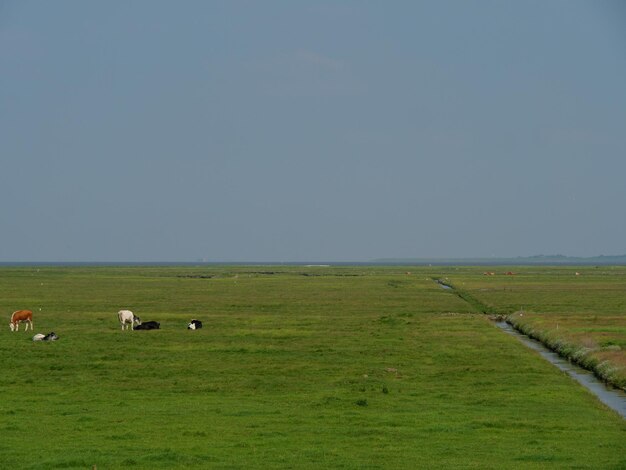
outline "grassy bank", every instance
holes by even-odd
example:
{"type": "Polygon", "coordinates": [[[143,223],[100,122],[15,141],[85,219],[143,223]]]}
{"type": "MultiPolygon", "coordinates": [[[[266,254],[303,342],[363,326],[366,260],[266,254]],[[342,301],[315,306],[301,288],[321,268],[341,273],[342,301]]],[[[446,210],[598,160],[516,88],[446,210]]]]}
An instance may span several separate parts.
{"type": "Polygon", "coordinates": [[[506,268],[492,276],[486,276],[478,268],[451,276],[455,283],[461,284],[468,297],[492,312],[509,315],[508,319],[517,329],[542,342],[565,357],[592,371],[600,378],[614,385],[626,390],[626,267],[604,267],[538,268],[528,267],[506,268]],[[506,276],[505,272],[515,272],[506,276]]]}
{"type": "Polygon", "coordinates": [[[36,333],[54,331],[62,338],[56,343],[33,343],[25,332],[0,334],[0,350],[4,367],[0,377],[1,413],[0,468],[205,468],[546,468],[624,468],[626,464],[626,423],[583,389],[493,325],[473,307],[431,281],[440,273],[424,268],[173,267],[167,268],[12,268],[0,269],[0,298],[6,319],[17,308],[33,309],[36,333]],[[161,321],[161,331],[120,331],[115,312],[128,307],[145,320],[161,321]],[[184,326],[192,317],[204,320],[203,330],[187,331],[184,326]]]}
{"type": "Polygon", "coordinates": [[[586,316],[574,318],[566,315],[553,315],[548,317],[544,315],[526,314],[519,312],[506,317],[508,321],[517,329],[527,335],[540,341],[569,360],[591,371],[602,380],[626,391],[626,354],[624,350],[626,335],[626,318],[622,316],[605,316],[599,321],[597,316],[586,316]]]}

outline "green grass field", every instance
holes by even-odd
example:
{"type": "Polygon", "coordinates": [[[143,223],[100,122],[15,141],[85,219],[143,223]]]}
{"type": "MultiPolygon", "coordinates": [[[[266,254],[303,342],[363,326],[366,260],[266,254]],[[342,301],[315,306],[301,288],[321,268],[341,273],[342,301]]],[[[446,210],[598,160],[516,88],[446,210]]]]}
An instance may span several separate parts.
{"type": "MultiPolygon", "coordinates": [[[[32,343],[30,332],[12,333],[6,323],[0,339],[3,370],[0,379],[0,468],[189,468],[626,468],[626,422],[569,378],[495,326],[473,306],[433,282],[432,277],[447,277],[500,309],[515,311],[524,294],[510,301],[505,294],[489,295],[479,268],[290,267],[44,268],[0,268],[0,303],[7,324],[11,311],[26,308],[34,311],[35,332],[56,331],[61,340],[51,343],[32,343]],[[120,308],[130,308],[145,321],[160,321],[161,331],[121,331],[115,315],[120,308]],[[203,330],[185,330],[191,317],[203,320],[203,330]]],[[[618,295],[607,313],[620,314],[618,295]]],[[[559,282],[561,274],[555,272],[550,282],[559,282]]]]}

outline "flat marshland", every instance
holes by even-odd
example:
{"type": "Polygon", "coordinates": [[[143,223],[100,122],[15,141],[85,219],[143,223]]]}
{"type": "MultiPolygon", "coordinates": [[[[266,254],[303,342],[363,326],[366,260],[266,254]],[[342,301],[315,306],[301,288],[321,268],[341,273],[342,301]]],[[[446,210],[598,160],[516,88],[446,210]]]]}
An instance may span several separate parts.
{"type": "Polygon", "coordinates": [[[507,314],[519,310],[568,318],[570,305],[600,319],[605,315],[625,322],[619,293],[626,282],[626,270],[605,269],[609,304],[589,298],[606,293],[588,276],[577,276],[575,288],[562,290],[574,280],[574,273],[537,268],[522,276],[482,278],[482,268],[330,267],[25,267],[0,269],[0,300],[7,323],[12,311],[26,308],[34,311],[35,332],[57,332],[59,342],[32,343],[30,333],[4,331],[0,336],[3,372],[0,376],[0,468],[225,468],[626,468],[626,422],[569,378],[513,338],[501,332],[476,306],[481,302],[507,314]],[[116,313],[126,307],[146,321],[160,321],[160,331],[120,331],[116,313]],[[436,277],[448,277],[455,286],[466,289],[477,301],[471,304],[433,282],[436,277]],[[561,300],[536,299],[536,289],[517,288],[524,283],[551,284],[561,300]],[[205,328],[192,332],[185,328],[191,318],[202,319],[205,328]]]}

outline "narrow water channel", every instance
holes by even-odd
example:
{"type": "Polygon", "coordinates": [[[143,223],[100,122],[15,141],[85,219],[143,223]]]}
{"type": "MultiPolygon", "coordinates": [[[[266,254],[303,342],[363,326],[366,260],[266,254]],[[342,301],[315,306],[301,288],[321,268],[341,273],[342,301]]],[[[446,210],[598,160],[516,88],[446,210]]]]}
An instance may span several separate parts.
{"type": "MultiPolygon", "coordinates": [[[[620,389],[610,386],[599,380],[593,373],[582,368],[570,362],[549,349],[540,342],[529,337],[517,331],[509,324],[504,321],[499,321],[495,324],[507,333],[517,338],[528,347],[536,351],[545,359],[561,370],[565,372],[590,391],[600,399],[600,401],[615,411],[626,420],[626,392],[620,389]]],[[[441,288],[455,292],[454,287],[445,283],[440,278],[435,281],[441,288]]]]}
{"type": "Polygon", "coordinates": [[[616,388],[608,386],[596,378],[592,373],[573,364],[547,348],[541,343],[517,331],[508,323],[503,321],[495,323],[499,328],[517,338],[528,347],[538,352],[545,359],[572,377],[598,397],[602,402],[626,419],[626,392],[616,388]]]}

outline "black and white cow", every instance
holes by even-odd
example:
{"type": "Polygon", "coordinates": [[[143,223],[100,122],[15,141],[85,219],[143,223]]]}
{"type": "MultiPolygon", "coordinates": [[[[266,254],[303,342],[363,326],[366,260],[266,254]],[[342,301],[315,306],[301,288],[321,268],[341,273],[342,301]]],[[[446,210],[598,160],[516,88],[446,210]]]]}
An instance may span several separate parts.
{"type": "Polygon", "coordinates": [[[59,339],[59,337],[53,332],[48,333],[50,334],[44,335],[40,333],[33,336],[32,340],[35,341],[55,341],[59,339]]]}
{"type": "Polygon", "coordinates": [[[135,330],[147,330],[160,329],[160,323],[155,321],[148,321],[140,324],[134,327],[135,330]]]}
{"type": "Polygon", "coordinates": [[[202,323],[200,320],[192,319],[190,323],[188,325],[187,329],[194,330],[202,328],[202,323]]]}

